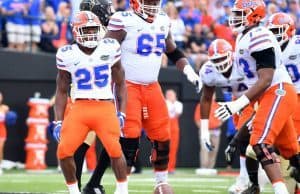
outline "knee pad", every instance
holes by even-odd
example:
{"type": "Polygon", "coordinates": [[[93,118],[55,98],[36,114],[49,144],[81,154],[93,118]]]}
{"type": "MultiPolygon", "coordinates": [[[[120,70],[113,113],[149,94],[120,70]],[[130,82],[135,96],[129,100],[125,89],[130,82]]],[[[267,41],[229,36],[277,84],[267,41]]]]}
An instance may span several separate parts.
{"type": "Polygon", "coordinates": [[[152,164],[154,165],[155,169],[161,170],[165,170],[167,168],[169,160],[169,155],[170,141],[169,140],[162,142],[154,141],[152,144],[152,150],[150,159],[152,164]]]}
{"type": "Polygon", "coordinates": [[[261,163],[263,168],[264,168],[264,166],[276,163],[280,163],[280,161],[276,154],[271,146],[264,144],[257,144],[253,146],[253,149],[256,154],[257,158],[257,160],[261,163]]]}
{"type": "Polygon", "coordinates": [[[136,157],[139,147],[139,138],[122,138],[121,136],[120,141],[120,142],[127,164],[127,166],[133,166],[135,163],[136,157]]]}
{"type": "Polygon", "coordinates": [[[255,160],[257,160],[256,154],[253,149],[251,145],[248,145],[246,151],[246,156],[255,160]]]}

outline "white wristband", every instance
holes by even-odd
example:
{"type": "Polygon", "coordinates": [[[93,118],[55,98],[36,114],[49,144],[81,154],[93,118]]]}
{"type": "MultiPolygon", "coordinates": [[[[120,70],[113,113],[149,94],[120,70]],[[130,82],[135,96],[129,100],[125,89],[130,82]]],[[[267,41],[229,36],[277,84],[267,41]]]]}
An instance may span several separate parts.
{"type": "Polygon", "coordinates": [[[54,121],[54,124],[61,124],[62,122],[62,120],[57,120],[59,121],[54,121]]]}
{"type": "Polygon", "coordinates": [[[194,73],[195,73],[193,69],[190,65],[185,65],[183,71],[184,74],[187,75],[194,73]]]}
{"type": "Polygon", "coordinates": [[[243,95],[236,100],[237,104],[239,104],[240,107],[243,108],[250,103],[250,101],[246,95],[243,95]]]}
{"type": "Polygon", "coordinates": [[[207,119],[201,119],[200,121],[200,125],[201,131],[205,131],[204,130],[208,132],[209,126],[209,120],[207,119]]]}

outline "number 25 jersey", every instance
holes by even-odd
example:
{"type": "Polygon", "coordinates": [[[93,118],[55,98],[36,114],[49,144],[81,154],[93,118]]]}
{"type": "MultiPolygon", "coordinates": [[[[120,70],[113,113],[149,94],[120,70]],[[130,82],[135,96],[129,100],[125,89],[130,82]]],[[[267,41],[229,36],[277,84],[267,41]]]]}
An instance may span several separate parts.
{"type": "Polygon", "coordinates": [[[101,39],[97,47],[91,55],[87,55],[79,49],[78,44],[67,45],[60,48],[57,52],[56,56],[56,60],[57,68],[63,70],[67,71],[71,74],[74,99],[84,98],[103,99],[113,99],[113,96],[111,86],[111,67],[120,59],[121,51],[119,43],[115,39],[101,39]]]}
{"type": "Polygon", "coordinates": [[[271,86],[284,82],[287,83],[292,83],[287,71],[282,63],[282,55],[280,46],[275,37],[267,28],[263,27],[256,27],[243,34],[239,34],[236,41],[235,58],[239,66],[244,72],[247,78],[247,83],[248,87],[252,87],[258,79],[257,68],[257,64],[255,59],[250,55],[255,52],[259,52],[269,48],[273,48],[275,55],[275,69],[271,86]]]}
{"type": "Polygon", "coordinates": [[[121,59],[122,64],[125,70],[125,76],[127,80],[137,83],[149,83],[156,82],[158,78],[159,71],[162,61],[162,54],[165,50],[166,45],[165,40],[168,35],[170,27],[170,21],[167,15],[164,12],[158,13],[153,23],[149,23],[144,20],[132,11],[124,11],[122,12],[116,12],[111,18],[108,26],[108,30],[113,31],[123,30],[127,33],[125,38],[121,44],[121,50],[122,54],[121,59]]]}

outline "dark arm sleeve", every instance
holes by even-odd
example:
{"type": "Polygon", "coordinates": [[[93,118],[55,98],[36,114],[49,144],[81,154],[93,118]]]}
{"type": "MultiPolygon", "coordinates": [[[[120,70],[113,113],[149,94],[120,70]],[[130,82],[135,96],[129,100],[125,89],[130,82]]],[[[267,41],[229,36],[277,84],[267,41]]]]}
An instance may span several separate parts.
{"type": "Polygon", "coordinates": [[[264,68],[271,68],[275,69],[275,55],[274,48],[269,48],[261,51],[255,52],[254,51],[251,55],[256,61],[257,66],[257,70],[264,68]]]}

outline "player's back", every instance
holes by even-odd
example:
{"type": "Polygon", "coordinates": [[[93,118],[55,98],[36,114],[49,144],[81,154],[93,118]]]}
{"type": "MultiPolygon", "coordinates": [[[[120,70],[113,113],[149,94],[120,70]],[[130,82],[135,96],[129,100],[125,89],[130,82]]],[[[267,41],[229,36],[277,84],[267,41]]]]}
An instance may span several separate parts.
{"type": "Polygon", "coordinates": [[[209,61],[208,60],[201,68],[199,73],[203,83],[208,86],[213,87],[220,87],[223,91],[224,92],[229,92],[233,94],[234,96],[238,97],[242,95],[248,88],[245,82],[246,78],[244,74],[240,70],[235,62],[233,62],[232,69],[232,71],[229,77],[227,78],[215,68],[215,66],[209,61]]]}
{"type": "Polygon", "coordinates": [[[70,73],[72,77],[72,83],[74,99],[82,98],[105,99],[113,99],[113,96],[111,88],[111,68],[116,61],[120,59],[120,45],[116,40],[112,39],[102,39],[95,50],[90,56],[81,51],[77,44],[69,45],[64,46],[59,49],[56,56],[57,60],[57,67],[70,73]]]}
{"type": "Polygon", "coordinates": [[[275,69],[273,79],[271,85],[272,86],[276,84],[284,82],[291,83],[291,80],[282,62],[282,55],[280,46],[274,35],[267,28],[263,27],[255,27],[247,32],[243,35],[241,34],[237,37],[236,44],[236,51],[235,49],[236,56],[236,60],[240,67],[244,72],[247,78],[247,86],[252,87],[258,79],[257,66],[256,60],[252,55],[253,53],[262,51],[266,49],[273,48],[275,55],[275,69]]]}
{"type": "Polygon", "coordinates": [[[112,31],[119,30],[123,30],[127,32],[125,39],[121,42],[121,49],[122,53],[121,60],[123,66],[125,70],[125,76],[127,80],[139,83],[151,83],[157,81],[160,67],[162,60],[162,54],[165,50],[166,45],[165,40],[169,32],[170,26],[170,22],[168,16],[162,12],[157,14],[156,18],[153,23],[149,23],[137,15],[132,11],[124,11],[122,12],[117,12],[111,17],[108,29],[112,31]]]}
{"type": "Polygon", "coordinates": [[[283,52],[283,59],[282,61],[290,75],[293,83],[297,91],[297,93],[300,93],[300,57],[299,53],[300,49],[300,37],[299,35],[295,35],[289,42],[284,51],[283,52]]]}

